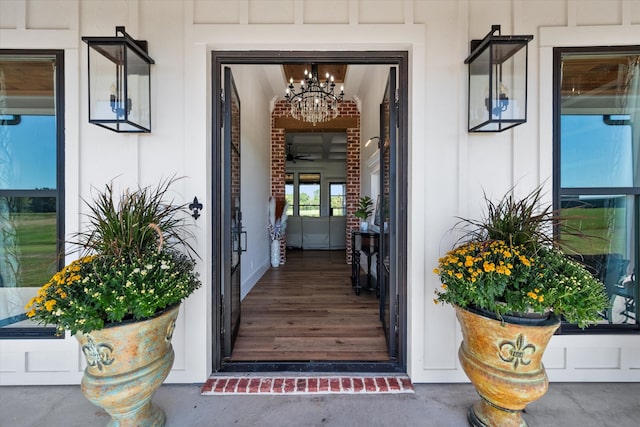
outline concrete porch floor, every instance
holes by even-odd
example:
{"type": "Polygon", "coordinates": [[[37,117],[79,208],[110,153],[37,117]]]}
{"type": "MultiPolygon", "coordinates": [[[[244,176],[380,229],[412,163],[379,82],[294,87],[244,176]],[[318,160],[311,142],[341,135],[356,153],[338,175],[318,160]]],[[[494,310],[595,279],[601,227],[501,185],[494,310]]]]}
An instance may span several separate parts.
{"type": "MultiPolygon", "coordinates": [[[[202,384],[184,385],[164,384],[155,395],[153,401],[164,409],[167,417],[167,427],[218,426],[273,426],[277,427],[336,426],[394,426],[467,427],[466,410],[478,398],[471,384],[415,384],[415,394],[341,395],[257,395],[201,396],[202,384]]],[[[529,406],[524,417],[531,427],[564,426],[594,427],[599,426],[634,427],[640,426],[640,383],[552,383],[546,395],[529,406]]],[[[78,386],[0,386],[0,427],[82,427],[105,426],[110,418],[106,413],[85,399],[78,386]]]]}

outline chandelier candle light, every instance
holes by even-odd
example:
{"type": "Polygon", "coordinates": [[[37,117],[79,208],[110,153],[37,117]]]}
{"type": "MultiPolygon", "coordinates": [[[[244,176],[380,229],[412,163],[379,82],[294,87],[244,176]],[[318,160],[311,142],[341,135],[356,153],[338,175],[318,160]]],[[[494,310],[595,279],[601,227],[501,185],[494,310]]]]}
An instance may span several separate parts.
{"type": "Polygon", "coordinates": [[[305,77],[300,83],[300,90],[296,93],[292,77],[286,91],[285,98],[291,106],[291,114],[295,119],[311,123],[314,125],[331,120],[337,117],[338,113],[338,103],[342,102],[344,97],[344,87],[342,86],[339,94],[335,96],[335,86],[334,77],[327,72],[325,82],[320,82],[318,78],[318,64],[312,64],[310,73],[305,69],[305,77]]]}

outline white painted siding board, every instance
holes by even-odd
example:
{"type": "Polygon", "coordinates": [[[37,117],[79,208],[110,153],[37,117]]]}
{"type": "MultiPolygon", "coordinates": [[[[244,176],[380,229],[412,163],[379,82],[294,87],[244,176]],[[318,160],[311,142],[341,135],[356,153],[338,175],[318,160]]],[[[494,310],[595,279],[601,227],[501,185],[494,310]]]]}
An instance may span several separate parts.
{"type": "Polygon", "coordinates": [[[12,373],[16,373],[19,369],[22,370],[24,369],[24,352],[8,351],[0,345],[0,376],[4,374],[12,373]]]}
{"type": "Polygon", "coordinates": [[[623,348],[622,353],[622,366],[628,369],[633,370],[640,370],[640,343],[636,343],[633,347],[629,347],[623,348]]]}
{"type": "Polygon", "coordinates": [[[412,164],[412,189],[411,196],[412,216],[411,249],[413,256],[410,283],[419,284],[412,287],[410,301],[420,301],[412,305],[413,339],[420,351],[415,351],[413,362],[415,370],[423,369],[426,377],[445,375],[458,367],[457,352],[461,338],[454,310],[448,306],[437,305],[433,302],[435,290],[442,285],[433,271],[439,258],[451,248],[456,238],[446,231],[455,223],[454,215],[460,215],[459,188],[466,187],[468,139],[466,132],[466,69],[462,61],[468,53],[467,20],[466,9],[453,2],[437,2],[433,7],[439,13],[427,12],[425,27],[426,31],[423,59],[412,80],[411,96],[414,102],[409,106],[417,120],[425,120],[423,137],[413,137],[414,144],[410,144],[412,164]],[[429,211],[431,206],[439,206],[437,214],[432,215],[429,211]]]}
{"type": "Polygon", "coordinates": [[[0,46],[13,49],[52,49],[77,48],[78,44],[78,32],[74,30],[8,30],[2,29],[0,32],[0,46]]]}
{"type": "Polygon", "coordinates": [[[241,1],[235,0],[194,0],[193,17],[193,23],[198,24],[240,24],[240,19],[241,1]]]}
{"type": "Polygon", "coordinates": [[[539,46],[544,47],[597,46],[620,45],[632,45],[637,44],[640,39],[640,25],[618,26],[601,26],[563,27],[552,27],[540,26],[540,39],[539,46]]]}
{"type": "Polygon", "coordinates": [[[25,371],[31,373],[67,372],[71,371],[70,361],[68,357],[68,353],[64,351],[46,351],[31,351],[26,353],[25,367],[25,371]]]}
{"type": "Polygon", "coordinates": [[[580,26],[589,25],[617,25],[621,24],[621,0],[610,1],[594,0],[581,0],[576,3],[576,25],[580,26]]]}
{"type": "Polygon", "coordinates": [[[543,363],[546,370],[550,370],[557,369],[563,370],[567,368],[566,356],[566,349],[561,347],[547,347],[544,354],[543,359],[543,363]]]}
{"type": "MultiPolygon", "coordinates": [[[[294,0],[249,0],[249,24],[293,24],[295,21],[295,4],[294,0]]],[[[295,33],[290,35],[295,38],[295,33]]]]}
{"type": "Polygon", "coordinates": [[[404,10],[405,4],[404,0],[358,0],[358,15],[359,23],[364,24],[400,24],[404,23],[404,10]]]}
{"type": "MultiPolygon", "coordinates": [[[[115,26],[124,25],[128,33],[135,38],[141,38],[134,27],[135,22],[131,22],[129,14],[129,5],[135,3],[124,0],[79,0],[81,4],[80,7],[80,27],[82,36],[115,36],[115,26]]],[[[45,2],[53,6],[56,2],[45,2]]],[[[85,44],[79,40],[78,43],[85,44]]]]}
{"type": "Polygon", "coordinates": [[[468,16],[469,32],[472,39],[481,39],[490,32],[492,24],[497,24],[501,25],[502,35],[513,34],[513,29],[511,24],[512,20],[512,12],[511,1],[507,2],[500,0],[469,0],[469,7],[468,16]]]}
{"type": "Polygon", "coordinates": [[[51,7],[51,0],[27,0],[26,29],[70,29],[73,24],[72,20],[76,19],[75,12],[77,5],[77,1],[73,0],[55,0],[55,7],[51,7]]]}
{"type": "Polygon", "coordinates": [[[521,33],[520,28],[516,28],[519,34],[536,34],[538,26],[542,23],[546,26],[564,26],[567,22],[567,11],[566,0],[546,0],[526,1],[521,1],[522,16],[518,16],[520,25],[524,24],[528,26],[537,29],[532,33],[528,31],[521,33]]]}
{"type": "Polygon", "coordinates": [[[349,24],[349,2],[344,0],[305,0],[303,4],[303,19],[305,24],[349,24]]]}
{"type": "Polygon", "coordinates": [[[20,5],[17,0],[8,0],[0,2],[0,29],[10,30],[14,30],[18,28],[19,23],[17,19],[17,14],[16,8],[20,5]]]}
{"type": "MultiPolygon", "coordinates": [[[[458,17],[463,14],[462,10],[466,10],[467,1],[463,2],[446,0],[430,0],[426,1],[420,0],[413,1],[413,24],[446,24],[448,21],[450,29],[455,29],[457,26],[458,17]]],[[[441,43],[447,39],[440,39],[441,43]]]]}
{"type": "Polygon", "coordinates": [[[631,24],[640,24],[640,2],[631,0],[632,1],[626,0],[625,6],[626,6],[624,10],[628,11],[628,17],[623,17],[623,22],[626,24],[625,19],[631,24]]]}
{"type": "Polygon", "coordinates": [[[621,369],[621,349],[618,347],[597,346],[595,347],[572,347],[568,352],[568,364],[575,369],[621,369]]]}

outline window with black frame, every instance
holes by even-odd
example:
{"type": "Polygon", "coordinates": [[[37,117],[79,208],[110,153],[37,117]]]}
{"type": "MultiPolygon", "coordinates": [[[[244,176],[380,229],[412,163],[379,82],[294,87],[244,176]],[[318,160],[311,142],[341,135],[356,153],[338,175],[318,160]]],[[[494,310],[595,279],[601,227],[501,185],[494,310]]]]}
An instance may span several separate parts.
{"type": "Polygon", "coordinates": [[[342,182],[337,183],[333,182],[329,184],[330,202],[330,216],[346,216],[346,183],[342,182]]]}
{"type": "Polygon", "coordinates": [[[53,336],[54,328],[45,328],[27,319],[25,305],[37,294],[37,290],[61,267],[64,235],[61,209],[63,176],[62,164],[63,140],[63,51],[34,51],[0,50],[0,337],[13,337],[53,336]]]}
{"type": "Polygon", "coordinates": [[[320,201],[321,177],[319,173],[301,173],[298,174],[298,185],[299,215],[301,216],[320,217],[320,201]]]}
{"type": "Polygon", "coordinates": [[[287,211],[286,209],[287,216],[294,216],[294,207],[295,203],[294,198],[294,187],[295,189],[294,180],[294,173],[285,173],[285,200],[287,204],[287,211]]]}
{"type": "Polygon", "coordinates": [[[609,299],[609,306],[602,314],[602,320],[596,328],[638,328],[638,278],[640,194],[640,46],[597,48],[554,48],[554,86],[555,90],[554,133],[554,202],[564,219],[559,230],[559,237],[567,252],[584,264],[604,283],[609,299]]]}

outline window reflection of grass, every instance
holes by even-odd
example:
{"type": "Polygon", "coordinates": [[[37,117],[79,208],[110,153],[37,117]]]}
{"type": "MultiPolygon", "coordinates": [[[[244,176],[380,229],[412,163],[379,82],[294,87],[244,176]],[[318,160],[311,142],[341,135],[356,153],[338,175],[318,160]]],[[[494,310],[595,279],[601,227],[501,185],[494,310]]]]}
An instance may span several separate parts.
{"type": "Polygon", "coordinates": [[[49,213],[19,213],[13,215],[21,256],[21,261],[22,282],[17,286],[32,287],[38,287],[47,282],[57,269],[56,258],[56,212],[49,213]]]}
{"type": "Polygon", "coordinates": [[[561,232],[563,246],[570,249],[570,251],[585,255],[609,253],[626,253],[625,208],[569,208],[562,210],[562,217],[569,218],[563,221],[563,225],[566,229],[581,232],[583,237],[561,232]]]}

